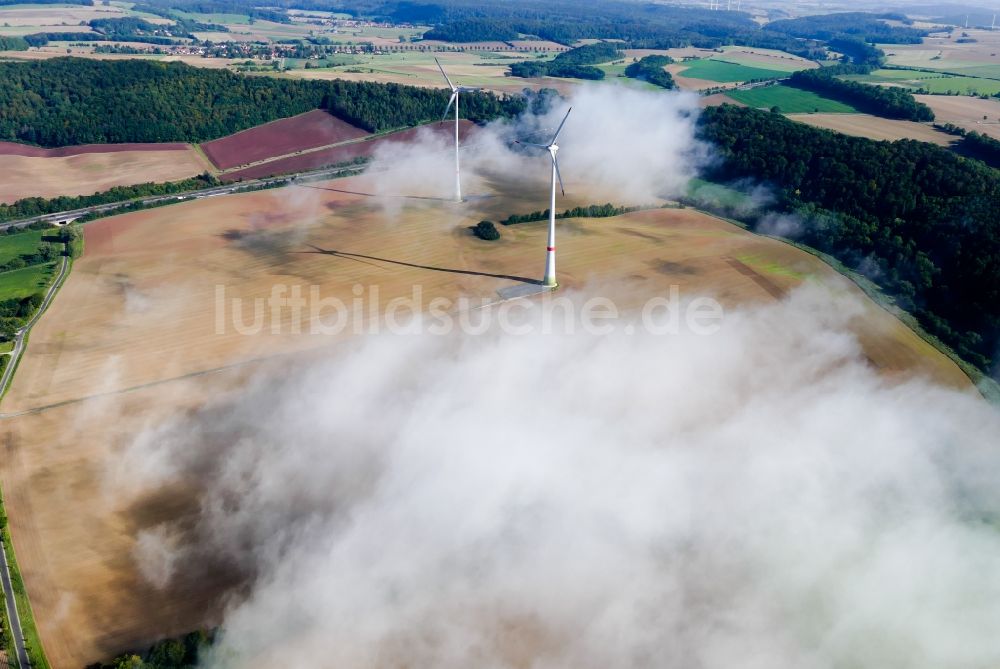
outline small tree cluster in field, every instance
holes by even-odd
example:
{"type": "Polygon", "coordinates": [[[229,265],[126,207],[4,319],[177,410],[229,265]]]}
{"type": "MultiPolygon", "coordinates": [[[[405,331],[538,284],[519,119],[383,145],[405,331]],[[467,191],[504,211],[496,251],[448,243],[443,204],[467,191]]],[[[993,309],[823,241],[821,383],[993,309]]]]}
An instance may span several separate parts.
{"type": "Polygon", "coordinates": [[[481,239],[488,241],[492,241],[499,240],[501,235],[499,231],[492,221],[484,220],[478,223],[473,229],[474,234],[481,239]]]}
{"type": "Polygon", "coordinates": [[[11,298],[0,302],[0,341],[6,341],[12,339],[16,333],[35,313],[42,303],[44,298],[40,292],[21,298],[11,298]]]}
{"type": "Polygon", "coordinates": [[[180,638],[163,640],[155,644],[143,654],[127,653],[115,658],[111,663],[92,666],[103,669],[189,669],[198,665],[199,657],[211,644],[213,640],[213,632],[197,631],[180,638]]]}

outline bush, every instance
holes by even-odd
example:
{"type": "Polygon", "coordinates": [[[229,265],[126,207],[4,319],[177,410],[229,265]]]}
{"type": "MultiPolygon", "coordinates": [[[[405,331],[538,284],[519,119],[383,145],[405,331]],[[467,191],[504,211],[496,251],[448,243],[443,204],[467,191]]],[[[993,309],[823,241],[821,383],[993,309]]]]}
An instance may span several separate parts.
{"type": "Polygon", "coordinates": [[[493,222],[484,220],[479,222],[473,229],[474,234],[481,239],[488,241],[494,241],[500,239],[500,233],[495,226],[493,222]]]}

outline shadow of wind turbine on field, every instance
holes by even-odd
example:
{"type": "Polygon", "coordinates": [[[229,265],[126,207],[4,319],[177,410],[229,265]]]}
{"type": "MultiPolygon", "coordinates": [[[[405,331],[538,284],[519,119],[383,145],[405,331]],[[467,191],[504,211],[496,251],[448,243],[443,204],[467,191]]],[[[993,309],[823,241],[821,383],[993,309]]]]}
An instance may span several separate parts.
{"type": "Polygon", "coordinates": [[[307,244],[313,251],[302,251],[298,253],[317,254],[326,255],[361,262],[366,264],[381,263],[431,271],[442,272],[463,275],[484,277],[515,281],[527,284],[540,284],[540,280],[519,276],[493,273],[420,264],[330,249],[325,249],[311,244],[307,244]]]}

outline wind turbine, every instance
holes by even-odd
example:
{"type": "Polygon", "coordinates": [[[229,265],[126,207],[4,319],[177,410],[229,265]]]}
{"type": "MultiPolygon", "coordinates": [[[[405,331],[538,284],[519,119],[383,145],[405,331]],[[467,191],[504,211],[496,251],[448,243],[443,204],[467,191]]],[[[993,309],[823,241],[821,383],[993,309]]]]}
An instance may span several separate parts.
{"type": "Polygon", "coordinates": [[[460,86],[455,86],[445,72],[438,59],[435,56],[435,61],[451,90],[452,94],[442,117],[442,122],[446,118],[451,107],[454,103],[455,113],[455,200],[461,203],[462,199],[461,190],[459,152],[459,97],[461,93],[466,93],[480,91],[480,88],[460,86]]]}
{"type": "Polygon", "coordinates": [[[538,144],[519,141],[516,143],[546,150],[551,158],[551,188],[549,214],[549,223],[546,262],[543,286],[554,288],[558,285],[556,279],[555,246],[555,224],[556,182],[558,178],[560,189],[565,196],[565,192],[559,169],[557,157],[559,146],[555,143],[572,109],[571,107],[567,112],[552,138],[548,144],[538,144]]]}

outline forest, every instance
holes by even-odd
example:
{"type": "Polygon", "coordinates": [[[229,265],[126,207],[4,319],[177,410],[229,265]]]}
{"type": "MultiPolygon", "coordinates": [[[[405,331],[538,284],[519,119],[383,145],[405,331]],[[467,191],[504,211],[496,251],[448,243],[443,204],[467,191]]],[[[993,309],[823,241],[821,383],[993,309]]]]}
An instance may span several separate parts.
{"type": "Polygon", "coordinates": [[[957,143],[953,144],[951,148],[959,154],[980,160],[995,168],[1000,168],[1000,140],[978,132],[969,132],[963,128],[950,123],[934,124],[935,128],[961,138],[957,143]]]}
{"type": "Polygon", "coordinates": [[[14,36],[6,36],[0,35],[0,51],[26,50],[29,45],[23,38],[14,36]]]}
{"type": "Polygon", "coordinates": [[[888,118],[908,120],[920,122],[933,121],[935,117],[933,111],[926,105],[917,101],[911,93],[904,89],[895,87],[886,87],[839,79],[835,76],[843,70],[837,67],[811,69],[794,72],[786,83],[797,88],[808,90],[853,106],[860,111],[888,118]]]}
{"type": "Polygon", "coordinates": [[[607,62],[624,56],[615,43],[599,42],[582,46],[560,53],[552,61],[525,61],[514,63],[510,66],[511,75],[518,77],[539,77],[546,76],[595,80],[603,79],[605,75],[604,71],[592,65],[607,62]]]}
{"type": "MultiPolygon", "coordinates": [[[[234,0],[155,0],[155,3],[137,3],[133,9],[175,20],[179,18],[173,10],[193,13],[216,14],[237,14],[246,16],[250,18],[282,23],[292,23],[284,9],[258,7],[259,2],[234,0]]],[[[299,3],[292,2],[285,6],[299,7],[299,3]]]]}
{"type": "MultiPolygon", "coordinates": [[[[346,121],[371,132],[381,132],[436,120],[447,102],[446,91],[368,82],[297,80],[245,76],[226,71],[144,60],[101,61],[72,58],[60,58],[28,62],[0,62],[0,140],[54,147],[91,143],[165,142],[203,142],[271,121],[322,107],[346,121]]],[[[463,98],[462,117],[475,121],[518,115],[525,107],[524,98],[476,92],[463,98]]]]}
{"type": "Polygon", "coordinates": [[[718,180],[755,179],[773,187],[781,208],[798,214],[806,224],[801,241],[832,255],[851,267],[865,268],[900,305],[915,315],[927,330],[954,348],[961,356],[987,373],[996,365],[1000,330],[1000,218],[1000,171],[932,144],[908,140],[882,142],[821,130],[786,119],[779,114],[727,105],[705,109],[700,120],[700,136],[717,145],[723,158],[708,176],[718,180]]]}
{"type": "Polygon", "coordinates": [[[820,57],[826,52],[819,43],[760,28],[747,13],[710,11],[700,7],[604,0],[589,3],[585,11],[581,11],[579,3],[568,0],[523,0],[486,5],[470,0],[440,0],[424,3],[402,0],[349,2],[345,0],[309,0],[311,6],[334,7],[357,14],[369,14],[398,22],[430,23],[435,27],[424,38],[456,42],[470,42],[488,40],[511,40],[520,34],[531,35],[569,45],[581,39],[622,39],[631,48],[664,48],[693,46],[715,48],[730,44],[778,49],[808,57],[820,57]]]}
{"type": "Polygon", "coordinates": [[[672,75],[663,68],[674,62],[669,56],[657,55],[649,55],[627,66],[624,73],[626,77],[642,80],[668,90],[676,87],[672,75]]]}
{"type": "Polygon", "coordinates": [[[821,40],[826,42],[839,37],[850,37],[869,43],[896,44],[919,44],[931,31],[907,26],[890,25],[887,21],[912,24],[905,15],[894,13],[885,13],[879,14],[860,12],[844,12],[806,16],[793,19],[775,21],[767,25],[769,30],[781,33],[797,38],[821,40]]]}

